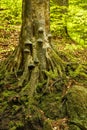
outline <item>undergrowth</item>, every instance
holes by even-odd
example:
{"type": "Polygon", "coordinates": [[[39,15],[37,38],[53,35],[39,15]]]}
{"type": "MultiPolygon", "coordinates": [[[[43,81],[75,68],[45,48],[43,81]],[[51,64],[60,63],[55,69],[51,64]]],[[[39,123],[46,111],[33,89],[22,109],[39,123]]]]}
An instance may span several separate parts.
{"type": "Polygon", "coordinates": [[[1,22],[4,22],[5,25],[5,23],[12,24],[16,24],[14,25],[21,24],[21,17],[22,5],[22,1],[20,0],[16,1],[18,0],[9,0],[11,1],[7,0],[1,0],[0,3],[1,4],[0,11],[1,22]]]}

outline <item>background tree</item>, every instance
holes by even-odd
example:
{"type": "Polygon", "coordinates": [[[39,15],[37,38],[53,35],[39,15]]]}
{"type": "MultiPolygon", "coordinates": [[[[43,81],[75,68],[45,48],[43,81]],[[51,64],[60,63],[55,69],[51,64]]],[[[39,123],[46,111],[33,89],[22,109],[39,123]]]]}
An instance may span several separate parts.
{"type": "MultiPolygon", "coordinates": [[[[58,32],[57,30],[57,35],[65,37],[63,36],[68,37],[69,37],[68,31],[67,28],[67,23],[68,13],[69,1],[67,0],[61,0],[63,1],[59,0],[52,0],[51,3],[53,5],[54,3],[55,7],[56,8],[52,7],[54,6],[50,7],[54,9],[51,9],[52,12],[50,13],[53,13],[53,11],[54,11],[57,18],[56,21],[54,18],[54,21],[51,21],[55,23],[53,24],[51,25],[54,27],[56,26],[54,24],[57,23],[57,28],[58,32]]],[[[52,14],[51,15],[52,19],[54,16],[52,16],[52,14]]]]}
{"type": "Polygon", "coordinates": [[[68,19],[68,29],[69,33],[72,38],[73,39],[77,42],[82,45],[86,45],[86,30],[87,32],[86,27],[87,26],[86,21],[87,17],[86,12],[86,8],[85,8],[87,4],[87,1],[83,0],[84,1],[78,0],[80,1],[74,0],[72,1],[70,0],[69,4],[70,4],[69,8],[68,19]]]}

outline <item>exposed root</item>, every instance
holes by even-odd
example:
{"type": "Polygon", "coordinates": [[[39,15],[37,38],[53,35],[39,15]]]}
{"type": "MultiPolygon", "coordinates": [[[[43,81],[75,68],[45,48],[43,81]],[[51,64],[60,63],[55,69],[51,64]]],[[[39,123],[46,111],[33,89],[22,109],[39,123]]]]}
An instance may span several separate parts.
{"type": "Polygon", "coordinates": [[[6,61],[6,70],[9,72],[15,72],[15,74],[16,74],[20,67],[22,60],[22,51],[21,51],[19,46],[18,46],[13,53],[6,61]]]}

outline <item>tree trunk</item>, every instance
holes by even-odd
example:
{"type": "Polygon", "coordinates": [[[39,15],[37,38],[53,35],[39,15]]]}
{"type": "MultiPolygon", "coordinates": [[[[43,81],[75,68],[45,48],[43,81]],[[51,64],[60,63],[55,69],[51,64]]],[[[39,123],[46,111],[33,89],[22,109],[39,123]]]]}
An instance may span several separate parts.
{"type": "Polygon", "coordinates": [[[58,5],[59,13],[58,12],[59,18],[59,22],[60,20],[59,27],[61,25],[59,32],[61,33],[61,36],[69,37],[67,26],[67,20],[68,16],[67,18],[69,4],[69,0],[54,0],[52,1],[58,5]]]}
{"type": "MultiPolygon", "coordinates": [[[[7,61],[7,71],[11,73],[15,73],[15,75],[18,79],[18,87],[22,87],[26,86],[28,90],[29,99],[32,98],[34,92],[38,83],[48,79],[48,77],[46,71],[51,71],[55,72],[55,67],[56,69],[60,75],[61,77],[61,68],[63,69],[64,62],[59,58],[57,54],[52,48],[51,43],[50,24],[50,1],[44,0],[23,0],[23,4],[22,9],[23,7],[22,14],[22,24],[20,37],[19,42],[19,44],[17,48],[11,57],[7,61]],[[21,76],[18,75],[19,70],[23,71],[22,72],[21,76]],[[53,58],[54,57],[56,58],[53,58]]],[[[5,78],[7,74],[8,73],[6,73],[5,78]]],[[[48,83],[48,81],[47,81],[47,85],[48,83]]]]}
{"type": "MultiPolygon", "coordinates": [[[[38,0],[39,1],[31,0],[33,1],[24,0],[23,3],[23,10],[22,21],[23,19],[22,26],[20,40],[20,44],[22,44],[21,47],[22,45],[23,57],[23,63],[24,69],[23,78],[25,77],[26,79],[25,73],[30,73],[27,71],[30,71],[34,69],[37,65],[37,64],[41,64],[39,66],[42,72],[42,69],[46,69],[46,59],[44,55],[42,54],[45,53],[45,49],[43,47],[47,40],[47,36],[48,28],[46,25],[46,21],[47,23],[48,21],[45,16],[45,10],[47,5],[48,7],[48,4],[45,0],[45,2],[38,0]]],[[[29,79],[30,78],[30,74],[28,74],[29,79]]]]}
{"type": "MultiPolygon", "coordinates": [[[[50,85],[50,81],[54,79],[59,76],[62,76],[62,71],[64,63],[53,48],[52,47],[51,43],[50,24],[50,8],[49,6],[50,0],[23,0],[22,13],[22,24],[19,42],[18,46],[13,53],[6,61],[3,73],[4,72],[5,74],[3,79],[6,83],[7,86],[12,85],[12,87],[9,87],[6,93],[7,93],[7,99],[5,99],[7,104],[6,109],[2,111],[1,116],[2,114],[2,118],[1,120],[2,122],[1,129],[5,129],[7,130],[11,127],[15,130],[21,129],[26,130],[30,129],[31,130],[42,130],[45,118],[44,113],[40,110],[38,106],[37,107],[33,105],[35,95],[40,95],[37,92],[38,85],[42,84],[41,85],[45,92],[48,91],[50,92],[50,88],[48,86],[50,85]],[[13,85],[11,80],[15,79],[13,78],[17,79],[13,85]],[[4,124],[5,121],[7,125],[2,125],[4,124]],[[4,117],[3,115],[4,112],[4,117]],[[38,128],[37,127],[38,124],[38,128]]],[[[2,100],[2,106],[4,105],[2,100]]],[[[3,66],[2,64],[1,68],[1,70],[3,66]]]]}

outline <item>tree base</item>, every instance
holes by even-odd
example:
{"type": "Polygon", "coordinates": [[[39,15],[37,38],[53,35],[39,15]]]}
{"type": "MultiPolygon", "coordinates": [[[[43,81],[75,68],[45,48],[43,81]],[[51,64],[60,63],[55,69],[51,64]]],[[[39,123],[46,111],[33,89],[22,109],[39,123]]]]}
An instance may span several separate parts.
{"type": "MultiPolygon", "coordinates": [[[[25,76],[23,79],[23,75],[24,73],[22,68],[20,72],[20,68],[14,71],[14,69],[11,69],[11,71],[8,71],[7,66],[7,64],[3,63],[3,69],[2,71],[2,65],[0,71],[1,69],[0,81],[1,79],[0,88],[1,94],[0,99],[1,103],[0,110],[1,122],[0,129],[3,130],[18,130],[20,129],[23,130],[28,130],[26,129],[33,130],[54,130],[54,128],[67,130],[71,130],[70,128],[73,126],[79,130],[86,129],[86,127],[87,123],[85,121],[85,126],[82,126],[82,122],[83,122],[85,118],[80,122],[76,121],[70,117],[71,113],[75,112],[73,110],[72,112],[73,104],[74,102],[72,101],[72,105],[70,111],[66,109],[68,108],[70,104],[71,103],[68,103],[71,98],[70,99],[69,94],[71,89],[73,95],[73,91],[77,91],[76,96],[79,90],[79,88],[82,88],[82,92],[84,91],[84,87],[79,86],[79,83],[80,83],[84,80],[84,86],[86,85],[87,77],[85,72],[86,68],[85,66],[77,64],[77,62],[68,62],[68,60],[65,61],[63,58],[68,59],[69,55],[68,56],[64,54],[64,57],[62,52],[62,54],[53,50],[52,49],[51,53],[47,53],[46,58],[47,56],[47,62],[48,68],[45,70],[41,72],[40,68],[37,66],[34,67],[31,73],[31,74],[30,78],[27,78],[27,74],[25,72],[25,76]],[[74,87],[76,83],[79,87],[74,87]],[[83,71],[81,71],[82,69],[83,67],[83,71]],[[41,77],[38,75],[42,75],[41,77]],[[76,90],[72,90],[75,89],[76,88],[76,90]],[[68,101],[66,99],[67,97],[68,101]]],[[[76,97],[73,96],[72,100],[76,101],[77,101],[76,97]]],[[[81,117],[85,115],[86,111],[85,110],[82,116],[81,114],[81,117]]],[[[86,106],[82,105],[82,109],[81,110],[86,106]]],[[[78,112],[76,109],[75,113],[77,114],[78,112]]],[[[85,97],[83,103],[86,101],[85,97]]],[[[78,109],[80,109],[80,106],[78,106],[78,109]]],[[[9,63],[8,65],[12,62],[7,62],[9,63]]],[[[82,93],[82,98],[84,97],[82,93]]],[[[80,103],[78,101],[76,104],[80,103]]],[[[76,114],[72,114],[72,116],[74,115],[76,114]]]]}

